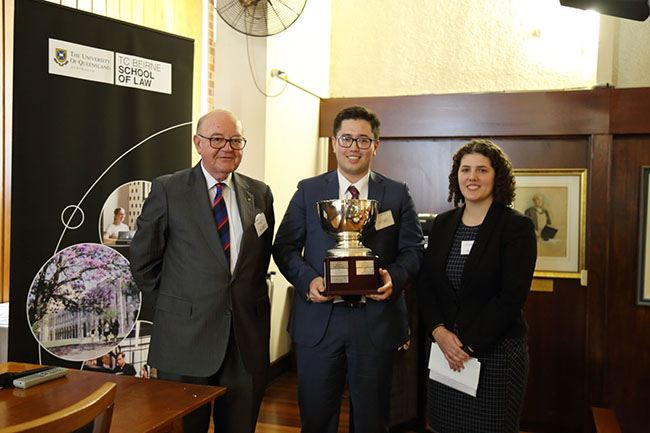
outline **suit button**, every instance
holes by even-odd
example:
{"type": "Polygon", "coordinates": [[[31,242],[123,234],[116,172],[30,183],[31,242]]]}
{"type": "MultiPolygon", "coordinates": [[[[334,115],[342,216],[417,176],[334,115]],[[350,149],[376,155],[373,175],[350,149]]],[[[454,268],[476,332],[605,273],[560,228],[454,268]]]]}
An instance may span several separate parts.
{"type": "Polygon", "coordinates": [[[232,315],[232,313],[230,309],[229,309],[227,310],[226,310],[225,314],[227,317],[232,315]]]}

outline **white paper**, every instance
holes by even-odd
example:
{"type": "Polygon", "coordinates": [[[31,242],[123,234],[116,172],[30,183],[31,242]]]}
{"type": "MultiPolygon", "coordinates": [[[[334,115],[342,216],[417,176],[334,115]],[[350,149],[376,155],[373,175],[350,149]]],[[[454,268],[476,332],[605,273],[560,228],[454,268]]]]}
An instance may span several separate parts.
{"type": "Polygon", "coordinates": [[[476,396],[480,372],[480,362],[475,358],[471,358],[464,364],[464,368],[458,372],[452,370],[449,366],[448,362],[441,350],[435,342],[431,346],[430,358],[428,366],[430,370],[429,376],[431,379],[474,397],[476,396]]]}

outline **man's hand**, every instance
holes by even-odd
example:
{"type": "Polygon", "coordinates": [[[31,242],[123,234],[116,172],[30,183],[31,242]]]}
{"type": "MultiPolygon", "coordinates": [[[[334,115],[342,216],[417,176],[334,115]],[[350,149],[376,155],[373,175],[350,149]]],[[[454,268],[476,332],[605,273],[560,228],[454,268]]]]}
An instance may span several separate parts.
{"type": "Polygon", "coordinates": [[[379,268],[380,277],[381,277],[383,284],[378,290],[379,294],[373,295],[366,296],[376,301],[383,301],[389,299],[392,294],[393,290],[393,286],[391,277],[387,270],[379,268]]]}
{"type": "Polygon", "coordinates": [[[323,296],[322,293],[325,289],[324,279],[320,276],[315,278],[310,282],[309,287],[308,296],[308,300],[312,302],[321,303],[331,301],[335,296],[323,296]]]}

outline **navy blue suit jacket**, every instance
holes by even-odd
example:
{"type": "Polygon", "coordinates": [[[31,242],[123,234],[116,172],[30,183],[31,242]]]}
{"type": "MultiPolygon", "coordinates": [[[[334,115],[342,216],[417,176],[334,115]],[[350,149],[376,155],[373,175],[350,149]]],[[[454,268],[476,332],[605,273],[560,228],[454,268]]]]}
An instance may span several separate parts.
{"type": "MultiPolygon", "coordinates": [[[[307,301],[309,283],[318,276],[323,276],[323,264],[327,250],[335,246],[335,239],[322,230],[316,206],[317,201],[339,198],[338,176],[336,170],[327,173],[300,181],[278,230],[273,247],[273,257],[281,272],[296,289],[294,306],[290,324],[290,332],[295,343],[307,346],[315,346],[321,340],[327,327],[333,306],[332,302],[314,303],[307,301]]],[[[422,257],[422,233],[412,199],[406,185],[371,171],[368,189],[368,198],[378,200],[378,213],[390,211],[395,224],[377,231],[373,226],[364,232],[361,242],[379,257],[379,266],[387,270],[392,278],[393,292],[390,299],[380,302],[367,299],[365,312],[373,345],[383,349],[395,349],[409,339],[408,318],[403,289],[416,279],[422,257]]]]}

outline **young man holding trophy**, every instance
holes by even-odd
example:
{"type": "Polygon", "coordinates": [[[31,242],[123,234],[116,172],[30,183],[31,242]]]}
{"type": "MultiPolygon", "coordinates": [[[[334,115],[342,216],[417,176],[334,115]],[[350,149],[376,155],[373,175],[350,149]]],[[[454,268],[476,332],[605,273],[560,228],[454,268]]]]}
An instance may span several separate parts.
{"type": "Polygon", "coordinates": [[[353,106],[343,110],[335,117],[331,144],[337,160],[338,169],[300,182],[279,228],[273,248],[274,259],[281,272],[296,289],[290,331],[295,344],[298,372],[298,396],[303,433],[337,432],[341,396],[347,379],[352,405],[354,430],[360,432],[388,432],[392,368],[396,351],[409,339],[408,318],[403,290],[417,277],[422,257],[422,233],[412,199],[406,185],[369,170],[379,147],[379,118],[365,107],[353,106]]]}

